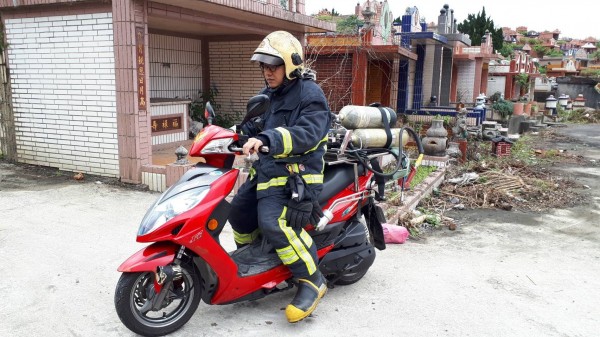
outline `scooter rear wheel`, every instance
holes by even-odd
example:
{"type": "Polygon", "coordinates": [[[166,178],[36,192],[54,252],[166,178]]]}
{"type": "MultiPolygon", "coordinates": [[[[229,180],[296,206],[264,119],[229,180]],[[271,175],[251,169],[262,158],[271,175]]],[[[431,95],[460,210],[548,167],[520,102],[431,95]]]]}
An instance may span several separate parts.
{"type": "Polygon", "coordinates": [[[149,272],[135,273],[123,273],[117,284],[115,295],[115,305],[118,316],[124,325],[132,331],[143,336],[161,336],[178,330],[191,318],[198,306],[201,298],[201,294],[199,277],[192,266],[182,266],[182,277],[178,280],[174,280],[159,310],[152,310],[151,301],[157,294],[154,288],[154,273],[149,272]]]}
{"type": "Polygon", "coordinates": [[[363,277],[365,276],[368,271],[368,269],[364,270],[362,270],[358,272],[353,273],[349,273],[341,277],[334,282],[335,285],[349,285],[353,284],[357,282],[363,277]]]}

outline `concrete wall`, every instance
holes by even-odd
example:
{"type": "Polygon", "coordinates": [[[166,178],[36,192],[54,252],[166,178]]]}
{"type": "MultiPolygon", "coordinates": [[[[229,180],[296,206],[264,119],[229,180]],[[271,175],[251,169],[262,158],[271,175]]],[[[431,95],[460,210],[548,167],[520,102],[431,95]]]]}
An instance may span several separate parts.
{"type": "MultiPolygon", "coordinates": [[[[558,98],[559,95],[565,94],[570,96],[572,101],[580,94],[582,94],[586,100],[585,106],[591,108],[600,109],[600,94],[593,88],[600,81],[583,77],[564,77],[562,78],[557,78],[558,87],[557,92],[555,97],[558,98]]],[[[547,93],[546,98],[549,93],[547,93]]]]}
{"type": "Polygon", "coordinates": [[[17,160],[26,163],[56,167],[60,169],[112,176],[119,176],[115,87],[115,65],[113,49],[113,29],[111,13],[91,13],[91,14],[6,18],[5,23],[11,79],[17,148],[17,160]]]}
{"type": "Polygon", "coordinates": [[[488,79],[487,92],[485,93],[487,97],[491,97],[494,93],[499,92],[503,94],[505,89],[506,80],[506,76],[494,76],[496,77],[491,77],[488,79]]]}

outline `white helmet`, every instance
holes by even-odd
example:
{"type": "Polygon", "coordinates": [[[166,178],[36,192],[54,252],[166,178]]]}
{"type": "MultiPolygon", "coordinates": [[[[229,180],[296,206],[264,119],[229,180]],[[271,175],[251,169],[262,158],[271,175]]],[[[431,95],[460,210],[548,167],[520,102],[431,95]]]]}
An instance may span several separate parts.
{"type": "Polygon", "coordinates": [[[302,46],[296,37],[285,31],[275,31],[266,36],[259,45],[250,60],[272,65],[278,65],[285,64],[286,77],[290,80],[294,78],[299,77],[302,69],[303,59],[303,53],[302,46]]]}

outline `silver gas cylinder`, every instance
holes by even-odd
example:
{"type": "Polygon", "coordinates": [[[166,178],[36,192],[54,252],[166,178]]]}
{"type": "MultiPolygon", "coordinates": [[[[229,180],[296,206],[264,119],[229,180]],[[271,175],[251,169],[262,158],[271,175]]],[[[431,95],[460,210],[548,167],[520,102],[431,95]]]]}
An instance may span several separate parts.
{"type": "Polygon", "coordinates": [[[390,127],[395,125],[397,118],[395,111],[393,109],[386,107],[375,107],[363,106],[349,105],[343,107],[338,114],[341,125],[348,129],[379,128],[384,128],[381,109],[383,110],[387,117],[390,127]]]}
{"type": "MultiPolygon", "coordinates": [[[[358,129],[352,131],[351,141],[354,147],[359,148],[383,148],[388,140],[388,135],[384,129],[358,129]]],[[[401,128],[391,128],[392,141],[389,147],[400,147],[400,139],[399,135],[401,128]]],[[[409,139],[409,134],[405,129],[402,138],[402,146],[406,145],[409,139]]]]}

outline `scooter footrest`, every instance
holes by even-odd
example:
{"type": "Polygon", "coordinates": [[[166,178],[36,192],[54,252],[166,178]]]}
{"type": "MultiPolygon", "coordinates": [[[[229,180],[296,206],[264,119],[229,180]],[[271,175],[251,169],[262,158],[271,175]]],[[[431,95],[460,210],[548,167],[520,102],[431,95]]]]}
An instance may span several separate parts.
{"type": "Polygon", "coordinates": [[[260,248],[253,245],[249,245],[237,250],[231,254],[231,257],[238,266],[238,273],[242,276],[249,276],[259,274],[276,267],[282,264],[281,260],[277,254],[274,251],[266,253],[260,250],[260,248]]]}

